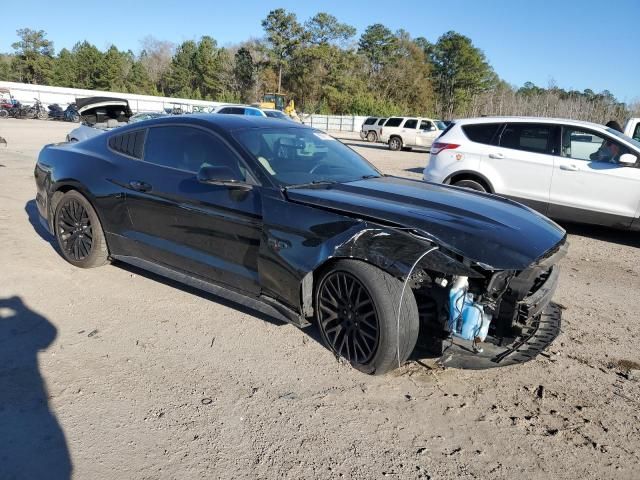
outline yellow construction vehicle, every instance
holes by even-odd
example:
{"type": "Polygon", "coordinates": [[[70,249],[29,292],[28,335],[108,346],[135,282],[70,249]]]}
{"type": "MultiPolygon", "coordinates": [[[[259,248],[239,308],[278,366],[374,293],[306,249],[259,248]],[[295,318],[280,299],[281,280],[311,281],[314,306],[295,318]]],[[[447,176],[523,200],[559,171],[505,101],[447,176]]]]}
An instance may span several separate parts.
{"type": "Polygon", "coordinates": [[[263,109],[272,109],[281,111],[288,116],[296,121],[300,121],[295,109],[295,104],[293,99],[289,99],[288,103],[285,94],[275,93],[267,93],[262,96],[262,101],[253,105],[263,109]]]}

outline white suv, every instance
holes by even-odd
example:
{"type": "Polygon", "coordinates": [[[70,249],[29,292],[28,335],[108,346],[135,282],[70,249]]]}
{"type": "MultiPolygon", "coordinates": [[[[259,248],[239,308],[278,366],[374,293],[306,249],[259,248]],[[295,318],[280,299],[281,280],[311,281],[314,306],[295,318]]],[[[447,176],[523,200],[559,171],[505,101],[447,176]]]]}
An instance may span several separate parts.
{"type": "Polygon", "coordinates": [[[424,181],[449,184],[497,194],[514,199],[556,219],[640,230],[640,143],[617,131],[594,123],[548,118],[508,117],[486,117],[474,119],[458,120],[449,126],[431,147],[430,159],[424,171],[424,181]]]}
{"type": "Polygon", "coordinates": [[[441,134],[445,127],[442,122],[433,120],[428,118],[412,117],[390,117],[384,124],[379,133],[379,141],[383,143],[387,143],[390,149],[396,151],[405,148],[422,147],[429,148],[435,139],[441,134]]]}
{"type": "Polygon", "coordinates": [[[360,132],[360,136],[362,140],[366,140],[370,142],[376,142],[379,136],[379,132],[387,118],[372,117],[368,117],[362,124],[360,132]]]}

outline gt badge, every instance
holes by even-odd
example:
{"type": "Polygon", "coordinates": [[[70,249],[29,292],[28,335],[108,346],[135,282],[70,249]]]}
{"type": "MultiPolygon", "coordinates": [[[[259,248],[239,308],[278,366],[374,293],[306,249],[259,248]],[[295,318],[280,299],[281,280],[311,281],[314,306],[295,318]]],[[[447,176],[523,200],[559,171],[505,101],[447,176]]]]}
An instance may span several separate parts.
{"type": "Polygon", "coordinates": [[[464,155],[460,153],[457,153],[455,156],[456,160],[459,161],[463,159],[464,157],[464,155]]]}

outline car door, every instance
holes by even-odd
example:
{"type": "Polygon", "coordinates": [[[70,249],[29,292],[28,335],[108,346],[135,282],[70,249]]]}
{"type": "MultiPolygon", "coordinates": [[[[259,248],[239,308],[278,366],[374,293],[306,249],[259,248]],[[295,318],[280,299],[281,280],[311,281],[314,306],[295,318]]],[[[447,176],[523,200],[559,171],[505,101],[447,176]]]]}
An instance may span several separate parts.
{"type": "Polygon", "coordinates": [[[239,156],[222,138],[207,130],[191,126],[173,125],[149,127],[145,145],[143,161],[130,180],[126,200],[132,226],[128,236],[136,242],[140,256],[153,262],[183,271],[189,274],[252,293],[259,293],[257,262],[262,227],[260,187],[254,184],[242,189],[198,182],[197,173],[203,165],[229,167],[240,182],[255,183],[239,156]]]}
{"type": "Polygon", "coordinates": [[[416,141],[418,125],[418,119],[414,118],[407,118],[404,122],[401,128],[401,133],[403,141],[403,145],[409,147],[416,146],[416,141]]]}
{"type": "Polygon", "coordinates": [[[584,128],[567,126],[563,127],[561,155],[555,156],[553,177],[551,185],[549,215],[557,219],[622,227],[627,229],[637,215],[640,204],[640,168],[636,165],[623,165],[616,161],[623,153],[630,153],[640,159],[640,152],[632,151],[613,138],[601,133],[584,128]]]}
{"type": "Polygon", "coordinates": [[[437,129],[433,122],[424,119],[419,121],[420,122],[416,137],[416,145],[423,147],[430,147],[434,141],[438,136],[441,132],[437,130],[437,129]]]}
{"type": "Polygon", "coordinates": [[[497,193],[508,197],[525,204],[543,213],[547,213],[554,164],[553,153],[559,150],[559,127],[552,124],[536,123],[524,123],[515,122],[505,124],[498,136],[496,145],[487,147],[487,154],[482,160],[482,170],[492,170],[496,172],[495,178],[502,178],[502,185],[495,185],[497,193]]]}

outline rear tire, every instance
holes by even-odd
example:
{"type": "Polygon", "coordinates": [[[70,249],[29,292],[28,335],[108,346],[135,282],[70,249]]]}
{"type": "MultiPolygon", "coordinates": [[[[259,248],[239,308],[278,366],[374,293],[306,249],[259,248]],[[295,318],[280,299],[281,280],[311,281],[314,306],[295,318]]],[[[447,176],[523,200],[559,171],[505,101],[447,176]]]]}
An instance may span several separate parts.
{"type": "Polygon", "coordinates": [[[8,110],[2,109],[0,111],[0,118],[8,118],[9,114],[8,110]]]}
{"type": "Polygon", "coordinates": [[[398,151],[402,149],[403,145],[402,139],[399,137],[391,137],[388,144],[391,151],[398,151]]]}
{"type": "Polygon", "coordinates": [[[374,266],[357,260],[338,260],[320,279],[315,296],[316,318],[324,343],[335,355],[343,358],[355,368],[367,374],[384,374],[404,363],[414,349],[419,334],[419,318],[417,305],[411,288],[406,290],[400,305],[403,282],[374,266]],[[400,308],[400,317],[398,325],[398,308],[400,308]]]}
{"type": "Polygon", "coordinates": [[[366,137],[368,142],[370,142],[372,143],[377,141],[377,135],[375,131],[369,131],[366,137]]]}
{"type": "Polygon", "coordinates": [[[482,192],[487,192],[487,190],[482,184],[475,180],[467,179],[463,180],[459,180],[452,185],[482,192]]]}
{"type": "Polygon", "coordinates": [[[85,197],[77,191],[72,190],[64,194],[55,207],[54,224],[54,232],[64,259],[73,265],[82,268],[91,268],[101,266],[107,263],[109,254],[104,234],[98,217],[94,209],[85,197]]]}

